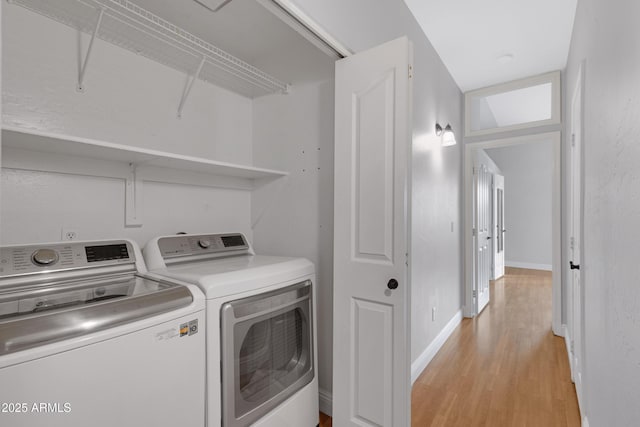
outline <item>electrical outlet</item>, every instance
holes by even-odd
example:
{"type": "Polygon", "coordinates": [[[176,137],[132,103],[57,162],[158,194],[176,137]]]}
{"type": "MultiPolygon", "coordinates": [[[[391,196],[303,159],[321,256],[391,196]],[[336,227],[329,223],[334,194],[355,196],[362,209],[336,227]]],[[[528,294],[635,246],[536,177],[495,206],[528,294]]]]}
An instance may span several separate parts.
{"type": "Polygon", "coordinates": [[[76,229],[75,228],[67,227],[63,227],[61,233],[61,240],[64,241],[74,241],[78,239],[78,233],[76,229]]]}
{"type": "Polygon", "coordinates": [[[436,307],[432,307],[432,321],[436,321],[436,307]]]}

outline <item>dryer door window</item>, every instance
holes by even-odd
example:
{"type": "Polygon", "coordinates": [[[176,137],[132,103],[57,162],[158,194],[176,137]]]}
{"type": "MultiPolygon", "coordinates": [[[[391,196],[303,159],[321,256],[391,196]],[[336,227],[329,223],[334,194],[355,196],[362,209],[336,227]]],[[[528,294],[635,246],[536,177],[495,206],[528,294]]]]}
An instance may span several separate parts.
{"type": "Polygon", "coordinates": [[[313,379],[313,371],[311,282],[305,282],[273,292],[228,303],[222,307],[223,410],[224,426],[247,425],[259,419],[313,379]]]}

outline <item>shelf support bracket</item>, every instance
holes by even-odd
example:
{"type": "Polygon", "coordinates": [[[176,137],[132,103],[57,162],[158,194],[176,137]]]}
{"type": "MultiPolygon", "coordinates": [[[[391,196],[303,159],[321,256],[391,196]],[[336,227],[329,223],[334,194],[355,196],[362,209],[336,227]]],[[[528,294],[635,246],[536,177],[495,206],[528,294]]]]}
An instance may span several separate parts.
{"type": "Polygon", "coordinates": [[[180,103],[178,107],[177,117],[180,118],[182,117],[182,111],[185,103],[188,97],[195,82],[200,74],[203,67],[206,61],[206,57],[203,56],[201,60],[197,69],[193,75],[187,82],[181,98],[180,103]]]}
{"type": "Polygon", "coordinates": [[[104,9],[100,9],[97,22],[92,35],[86,54],[83,64],[80,70],[77,88],[78,92],[83,93],[85,89],[84,86],[84,80],[87,68],[94,43],[96,37],[99,31],[104,13],[104,9]]]}
{"type": "Polygon", "coordinates": [[[137,172],[137,165],[131,163],[129,164],[130,170],[128,176],[126,177],[125,202],[125,227],[142,227],[142,192],[143,182],[138,173],[137,172]]]}

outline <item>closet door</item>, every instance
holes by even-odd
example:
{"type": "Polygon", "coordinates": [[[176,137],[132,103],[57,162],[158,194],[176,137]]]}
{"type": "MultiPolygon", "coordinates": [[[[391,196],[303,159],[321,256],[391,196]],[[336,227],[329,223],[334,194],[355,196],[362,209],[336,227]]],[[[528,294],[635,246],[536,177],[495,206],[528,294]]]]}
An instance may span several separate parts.
{"type": "Polygon", "coordinates": [[[410,194],[411,102],[411,44],[407,38],[401,38],[336,62],[334,273],[333,421],[335,426],[410,426],[410,283],[408,266],[410,194]]]}

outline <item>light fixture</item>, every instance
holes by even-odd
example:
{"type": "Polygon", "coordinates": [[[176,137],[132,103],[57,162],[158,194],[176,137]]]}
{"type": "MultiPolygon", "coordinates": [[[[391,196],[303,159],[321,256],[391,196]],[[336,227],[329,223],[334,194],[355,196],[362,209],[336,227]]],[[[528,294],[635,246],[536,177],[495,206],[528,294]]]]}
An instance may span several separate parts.
{"type": "Polygon", "coordinates": [[[444,130],[437,122],[435,127],[437,136],[441,137],[441,146],[451,146],[456,144],[455,135],[450,125],[451,124],[447,124],[444,130]]]}

